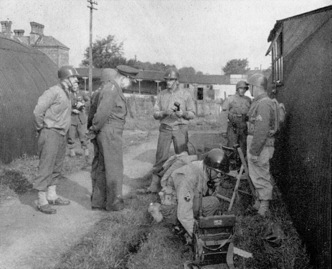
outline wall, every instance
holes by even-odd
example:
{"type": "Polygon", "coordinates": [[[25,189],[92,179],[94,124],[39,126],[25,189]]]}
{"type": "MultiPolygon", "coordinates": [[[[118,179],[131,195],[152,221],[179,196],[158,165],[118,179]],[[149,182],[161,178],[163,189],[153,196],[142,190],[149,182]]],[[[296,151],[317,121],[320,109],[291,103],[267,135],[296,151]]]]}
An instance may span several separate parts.
{"type": "Polygon", "coordinates": [[[328,22],[295,50],[284,58],[284,87],[277,87],[277,99],[285,104],[287,112],[286,122],[277,139],[275,153],[272,164],[273,173],[282,192],[284,200],[286,201],[295,226],[304,240],[310,253],[314,268],[331,268],[331,258],[330,254],[331,248],[331,145],[331,72],[332,68],[330,60],[332,56],[331,34],[332,30],[332,19],[328,22]]]}
{"type": "Polygon", "coordinates": [[[59,48],[54,48],[46,47],[48,48],[39,47],[37,46],[36,48],[46,54],[58,67],[58,68],[64,65],[68,65],[69,63],[69,52],[70,51],[59,48]]]}

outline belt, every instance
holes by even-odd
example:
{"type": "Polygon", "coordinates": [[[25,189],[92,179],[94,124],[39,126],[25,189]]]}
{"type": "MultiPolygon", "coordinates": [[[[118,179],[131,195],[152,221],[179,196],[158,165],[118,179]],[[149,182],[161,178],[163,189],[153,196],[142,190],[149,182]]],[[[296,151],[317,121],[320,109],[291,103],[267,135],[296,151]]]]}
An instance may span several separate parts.
{"type": "Polygon", "coordinates": [[[176,125],[171,126],[166,124],[162,123],[160,126],[161,129],[175,131],[187,126],[186,124],[182,124],[176,125]]]}
{"type": "Polygon", "coordinates": [[[125,123],[125,121],[124,120],[120,120],[111,118],[107,118],[109,119],[106,121],[106,124],[110,124],[115,127],[123,127],[125,123]]]}

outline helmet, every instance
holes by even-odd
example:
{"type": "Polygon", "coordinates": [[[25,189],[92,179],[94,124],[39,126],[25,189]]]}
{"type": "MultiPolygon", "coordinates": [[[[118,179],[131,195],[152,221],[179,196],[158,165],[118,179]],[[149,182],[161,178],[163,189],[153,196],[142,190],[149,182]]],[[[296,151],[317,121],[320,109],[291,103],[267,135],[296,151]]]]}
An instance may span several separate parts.
{"type": "Polygon", "coordinates": [[[113,69],[110,68],[106,68],[102,70],[101,78],[101,82],[107,82],[111,80],[115,80],[114,79],[117,73],[117,71],[113,69]]]}
{"type": "Polygon", "coordinates": [[[174,68],[170,68],[166,70],[164,77],[164,79],[177,79],[178,81],[179,77],[179,72],[174,68]]]}
{"type": "Polygon", "coordinates": [[[261,87],[266,90],[267,88],[267,79],[263,74],[257,73],[255,74],[254,74],[250,77],[248,79],[248,84],[255,86],[261,87]]]}
{"type": "Polygon", "coordinates": [[[240,81],[238,82],[237,82],[236,86],[236,90],[238,90],[240,88],[245,88],[247,91],[248,87],[248,83],[244,81],[240,81]]]}
{"type": "Polygon", "coordinates": [[[70,66],[62,66],[58,71],[58,78],[61,80],[65,79],[72,76],[79,76],[78,72],[77,71],[74,67],[70,66]]]}
{"type": "Polygon", "coordinates": [[[225,153],[222,149],[216,148],[211,150],[210,150],[205,157],[203,162],[206,167],[218,171],[216,172],[228,173],[229,171],[229,160],[225,153]]]}

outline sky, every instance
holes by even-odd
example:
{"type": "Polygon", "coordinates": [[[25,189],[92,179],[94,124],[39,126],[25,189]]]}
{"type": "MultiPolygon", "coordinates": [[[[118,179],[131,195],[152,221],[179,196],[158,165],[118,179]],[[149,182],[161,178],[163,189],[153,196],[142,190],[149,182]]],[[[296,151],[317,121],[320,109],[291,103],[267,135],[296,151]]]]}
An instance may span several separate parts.
{"type": "MultiPolygon", "coordinates": [[[[331,4],[331,0],[95,0],[97,10],[93,10],[93,41],[105,38],[109,35],[114,35],[117,42],[123,42],[124,57],[128,59],[136,59],[143,62],[174,64],[177,68],[186,67],[192,67],[206,74],[222,74],[222,69],[231,59],[248,59],[250,69],[260,68],[265,69],[270,66],[271,57],[265,55],[269,45],[267,38],[276,21],[327,6],[331,4]]],[[[44,35],[54,37],[69,48],[69,63],[77,68],[84,57],[84,53],[89,44],[89,34],[90,12],[87,0],[0,0],[0,22],[9,19],[12,23],[12,30],[19,29],[25,30],[25,35],[29,35],[31,30],[30,22],[33,21],[44,25],[44,35]]]]}

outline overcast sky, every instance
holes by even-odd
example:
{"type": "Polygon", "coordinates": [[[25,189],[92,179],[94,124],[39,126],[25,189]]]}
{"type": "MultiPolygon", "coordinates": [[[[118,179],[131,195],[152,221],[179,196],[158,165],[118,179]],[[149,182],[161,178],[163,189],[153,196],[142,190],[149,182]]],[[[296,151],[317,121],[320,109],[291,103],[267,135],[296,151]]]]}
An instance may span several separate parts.
{"type": "MultiPolygon", "coordinates": [[[[220,74],[222,68],[231,59],[248,59],[250,68],[260,67],[264,69],[270,66],[271,57],[265,55],[269,45],[267,38],[276,21],[282,19],[320,8],[331,4],[331,0],[96,0],[98,4],[93,14],[93,41],[104,38],[108,35],[115,35],[117,42],[124,42],[124,56],[128,59],[136,57],[139,61],[160,62],[167,64],[175,64],[178,68],[192,66],[197,71],[212,74],[220,74]]],[[[70,64],[77,66],[81,63],[85,49],[89,46],[89,12],[87,0],[0,0],[0,21],[9,19],[12,23],[12,29],[23,29],[28,36],[31,30],[29,22],[34,21],[44,25],[44,35],[52,36],[70,48],[69,57],[70,64]]]]}

